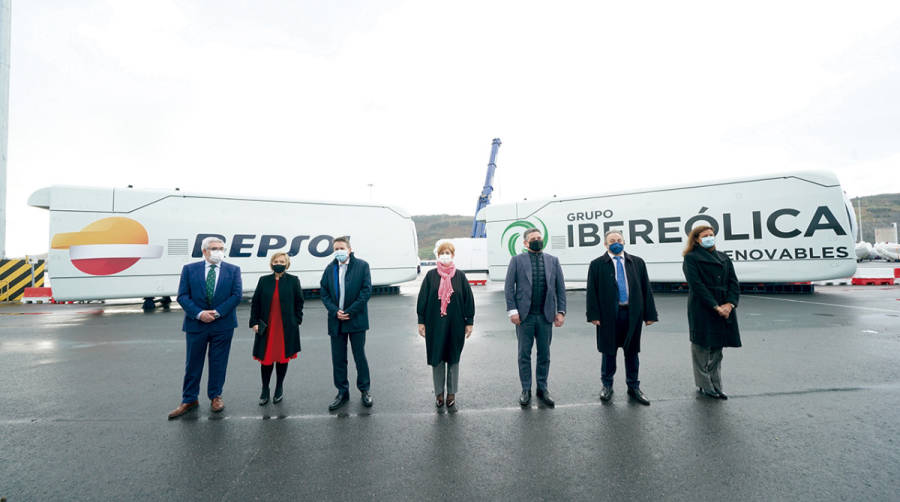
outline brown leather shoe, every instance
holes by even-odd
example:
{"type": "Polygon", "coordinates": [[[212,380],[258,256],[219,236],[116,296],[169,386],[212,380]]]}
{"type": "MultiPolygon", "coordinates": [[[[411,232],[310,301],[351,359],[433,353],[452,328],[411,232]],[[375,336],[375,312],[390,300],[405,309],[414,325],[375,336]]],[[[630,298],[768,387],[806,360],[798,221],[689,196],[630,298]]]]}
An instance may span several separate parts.
{"type": "Polygon", "coordinates": [[[196,400],[190,403],[182,403],[175,409],[168,414],[168,419],[171,420],[177,418],[198,407],[199,403],[196,400]]]}
{"type": "Polygon", "coordinates": [[[217,413],[223,411],[225,406],[221,396],[218,396],[211,401],[211,411],[217,413]]]}

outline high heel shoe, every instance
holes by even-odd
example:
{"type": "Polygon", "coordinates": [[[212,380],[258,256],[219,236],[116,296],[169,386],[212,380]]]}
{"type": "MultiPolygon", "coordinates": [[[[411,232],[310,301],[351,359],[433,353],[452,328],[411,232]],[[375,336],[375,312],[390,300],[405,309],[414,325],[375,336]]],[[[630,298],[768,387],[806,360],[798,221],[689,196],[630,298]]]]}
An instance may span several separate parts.
{"type": "Polygon", "coordinates": [[[269,388],[263,388],[261,394],[259,398],[259,405],[262,406],[266,405],[268,402],[270,393],[269,388]]]}
{"type": "Polygon", "coordinates": [[[276,404],[280,403],[283,399],[283,388],[279,386],[276,386],[275,392],[273,398],[273,403],[276,404]]]}

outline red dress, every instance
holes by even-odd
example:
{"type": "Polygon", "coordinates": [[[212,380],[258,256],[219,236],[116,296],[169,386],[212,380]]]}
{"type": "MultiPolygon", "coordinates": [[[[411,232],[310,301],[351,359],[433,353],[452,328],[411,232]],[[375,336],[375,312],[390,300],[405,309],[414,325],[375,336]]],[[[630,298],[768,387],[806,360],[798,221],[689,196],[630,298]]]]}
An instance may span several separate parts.
{"type": "Polygon", "coordinates": [[[289,358],[285,358],[284,335],[279,292],[279,279],[276,278],[275,289],[271,303],[271,307],[266,336],[267,338],[265,360],[259,362],[263,365],[271,365],[275,363],[286,363],[291,359],[295,359],[298,354],[294,354],[289,358]]]}

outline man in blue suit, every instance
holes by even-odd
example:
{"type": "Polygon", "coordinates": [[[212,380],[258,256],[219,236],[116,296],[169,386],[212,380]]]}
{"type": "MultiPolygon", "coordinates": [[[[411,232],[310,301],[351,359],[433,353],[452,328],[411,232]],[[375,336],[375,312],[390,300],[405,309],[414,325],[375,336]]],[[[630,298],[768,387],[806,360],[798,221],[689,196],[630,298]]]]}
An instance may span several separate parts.
{"type": "Polygon", "coordinates": [[[518,340],[518,357],[519,373],[522,389],[519,401],[524,408],[530,404],[532,383],[531,370],[532,347],[537,343],[537,361],[536,374],[538,399],[548,407],[556,406],[547,387],[550,362],[550,347],[553,326],[560,327],[565,323],[566,297],[563,273],[558,258],[543,252],[544,243],[540,231],[533,228],[525,231],[524,240],[527,251],[512,258],[508,267],[505,283],[505,294],[508,317],[515,326],[518,340]]]}
{"type": "Polygon", "coordinates": [[[192,410],[197,408],[200,382],[208,347],[209,364],[207,393],[211,403],[211,411],[218,413],[224,409],[222,395],[233,332],[237,322],[235,310],[242,298],[241,268],[224,262],[225,248],[224,242],[214,237],[207,237],[201,245],[205,261],[185,265],[182,270],[177,300],[185,312],[183,330],[186,334],[186,362],[182,403],[168,415],[169,419],[177,418],[192,410]]]}

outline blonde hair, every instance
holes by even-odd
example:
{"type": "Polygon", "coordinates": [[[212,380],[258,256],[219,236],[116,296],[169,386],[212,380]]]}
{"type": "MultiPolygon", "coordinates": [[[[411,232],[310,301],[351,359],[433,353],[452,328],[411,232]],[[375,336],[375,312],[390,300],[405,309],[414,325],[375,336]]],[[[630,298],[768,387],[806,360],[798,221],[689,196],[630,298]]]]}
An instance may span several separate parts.
{"type": "Polygon", "coordinates": [[[435,249],[435,255],[438,256],[444,252],[448,251],[455,256],[455,246],[451,242],[447,241],[439,241],[435,249]]]}
{"type": "Polygon", "coordinates": [[[285,252],[275,252],[270,258],[270,268],[272,268],[274,260],[279,257],[284,257],[286,261],[286,269],[290,268],[290,256],[285,252]]]}

